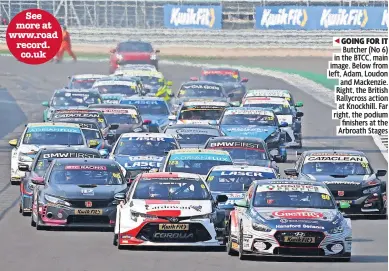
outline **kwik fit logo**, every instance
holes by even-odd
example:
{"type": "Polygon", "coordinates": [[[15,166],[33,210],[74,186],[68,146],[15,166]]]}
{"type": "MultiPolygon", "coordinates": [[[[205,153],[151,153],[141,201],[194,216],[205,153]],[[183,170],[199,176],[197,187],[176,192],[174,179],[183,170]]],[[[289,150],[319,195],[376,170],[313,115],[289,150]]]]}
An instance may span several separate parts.
{"type": "Polygon", "coordinates": [[[332,26],[360,26],[361,28],[365,27],[368,21],[368,15],[366,9],[346,9],[342,8],[336,9],[332,9],[324,9],[321,16],[320,25],[325,28],[329,28],[332,26]]]}
{"type": "Polygon", "coordinates": [[[269,27],[274,26],[282,26],[286,25],[299,26],[304,27],[308,21],[308,17],[307,13],[305,9],[290,9],[282,8],[284,9],[279,9],[277,13],[272,13],[272,9],[264,9],[262,13],[261,22],[261,26],[269,27]]]}
{"type": "Polygon", "coordinates": [[[186,10],[181,10],[181,8],[172,8],[171,14],[170,23],[176,26],[187,26],[196,25],[207,26],[210,28],[212,28],[215,22],[215,10],[212,8],[186,8],[186,10]]]}

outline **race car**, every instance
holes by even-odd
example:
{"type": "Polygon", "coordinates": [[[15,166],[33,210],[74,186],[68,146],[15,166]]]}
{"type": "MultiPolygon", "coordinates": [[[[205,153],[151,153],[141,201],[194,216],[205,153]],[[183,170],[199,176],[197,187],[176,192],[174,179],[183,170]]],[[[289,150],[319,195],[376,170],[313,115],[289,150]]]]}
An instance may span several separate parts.
{"type": "Polygon", "coordinates": [[[124,41],[119,43],[114,49],[110,50],[110,54],[111,52],[109,63],[110,61],[109,73],[114,73],[116,69],[117,69],[119,65],[132,64],[150,64],[154,66],[158,71],[158,58],[157,54],[161,51],[157,50],[154,50],[152,46],[149,42],[137,41],[124,41]]]}
{"type": "Polygon", "coordinates": [[[250,97],[245,99],[245,100],[242,104],[243,107],[260,107],[265,109],[274,111],[278,119],[279,123],[284,122],[288,123],[288,127],[282,127],[281,130],[286,134],[286,139],[284,143],[285,147],[297,147],[302,148],[301,118],[305,114],[302,112],[297,112],[294,114],[288,102],[285,98],[254,97],[250,97]],[[300,125],[300,129],[296,129],[296,125],[300,125]],[[294,132],[297,130],[301,131],[298,133],[294,132]]]}
{"type": "Polygon", "coordinates": [[[179,173],[147,173],[138,176],[128,194],[117,194],[116,199],[123,201],[117,207],[117,216],[113,244],[120,249],[126,246],[217,246],[224,245],[224,237],[221,231],[216,231],[220,227],[224,227],[224,211],[217,208],[218,203],[226,202],[228,198],[224,195],[219,195],[214,201],[205,182],[197,174],[179,173]]]}
{"type": "MultiPolygon", "coordinates": [[[[335,200],[325,184],[309,181],[284,179],[264,180],[254,181],[250,187],[244,199],[235,203],[236,209],[230,213],[228,236],[227,253],[232,256],[237,254],[240,260],[244,260],[249,256],[267,256],[322,257],[342,261],[350,261],[352,242],[352,227],[350,218],[344,218],[337,206],[335,200]]],[[[339,208],[347,208],[346,204],[340,204],[339,208]]]]}
{"type": "MultiPolygon", "coordinates": [[[[246,88],[245,84],[249,80],[246,78],[241,78],[240,75],[239,70],[235,69],[219,68],[202,68],[200,80],[213,82],[221,84],[225,90],[227,94],[234,93],[233,100],[236,101],[241,101],[243,97],[246,92],[246,88]]],[[[195,81],[199,80],[197,77],[192,77],[191,80],[195,81]]]]}
{"type": "Polygon", "coordinates": [[[127,173],[126,178],[132,180],[139,174],[143,172],[147,172],[153,169],[159,169],[161,166],[163,161],[170,150],[179,149],[180,146],[173,136],[157,133],[125,133],[127,134],[122,134],[114,146],[109,158],[117,162],[126,169],[127,173]]]}
{"type": "Polygon", "coordinates": [[[38,230],[43,230],[53,227],[82,227],[113,228],[115,224],[116,214],[116,206],[117,202],[114,197],[116,193],[126,193],[128,189],[123,173],[119,164],[111,160],[94,158],[89,159],[81,158],[66,158],[53,160],[43,178],[39,177],[32,179],[32,183],[36,185],[34,189],[33,196],[31,223],[38,230]]]}
{"type": "Polygon", "coordinates": [[[234,165],[230,156],[227,151],[198,149],[192,148],[194,149],[188,149],[172,150],[168,153],[163,165],[161,166],[160,171],[163,172],[184,172],[188,173],[199,174],[203,178],[205,178],[211,168],[215,166],[226,165],[234,165]]]}
{"type": "Polygon", "coordinates": [[[19,139],[13,139],[8,142],[13,148],[11,152],[11,179],[10,181],[12,185],[16,185],[20,184],[21,178],[25,177],[25,172],[19,170],[19,164],[24,164],[30,167],[34,158],[39,149],[49,146],[56,147],[66,146],[87,147],[95,147],[98,143],[94,141],[90,141],[88,145],[80,127],[76,124],[62,123],[58,124],[50,123],[28,123],[19,139]]]}
{"type": "Polygon", "coordinates": [[[285,174],[302,178],[323,182],[329,187],[337,202],[347,203],[351,206],[343,211],[350,215],[386,215],[387,209],[387,205],[386,182],[378,178],[383,177],[387,174],[387,170],[374,170],[365,154],[363,152],[352,150],[310,150],[300,154],[294,168],[285,170],[285,174]]]}
{"type": "Polygon", "coordinates": [[[207,124],[216,125],[222,114],[225,108],[232,106],[227,102],[200,101],[195,101],[193,102],[184,102],[177,111],[176,117],[174,114],[168,118],[174,123],[179,124],[207,124]]]}
{"type": "Polygon", "coordinates": [[[96,74],[80,74],[78,75],[68,76],[69,81],[68,82],[67,86],[64,88],[75,89],[90,89],[96,80],[100,79],[101,78],[106,77],[106,75],[96,74]]]}
{"type": "Polygon", "coordinates": [[[149,125],[149,132],[162,132],[169,123],[169,116],[172,114],[168,105],[163,98],[153,97],[140,97],[135,96],[127,98],[121,100],[119,104],[127,104],[136,106],[143,119],[146,119],[152,121],[149,125]]]}
{"type": "Polygon", "coordinates": [[[170,125],[165,129],[164,133],[171,135],[176,138],[182,148],[203,148],[204,145],[209,138],[217,137],[221,136],[220,130],[217,127],[209,125],[191,124],[178,124],[174,125],[170,125]]]}
{"type": "Polygon", "coordinates": [[[194,101],[219,101],[230,102],[230,99],[235,95],[233,93],[227,94],[221,85],[213,82],[199,81],[197,82],[187,82],[181,85],[177,94],[173,100],[172,98],[173,111],[177,111],[180,105],[185,102],[194,101]]]}
{"type": "Polygon", "coordinates": [[[286,122],[279,122],[273,111],[254,107],[251,108],[239,107],[237,108],[227,108],[224,112],[219,123],[219,126],[223,135],[233,137],[249,137],[261,139],[265,141],[269,150],[270,154],[274,157],[277,162],[287,162],[287,154],[285,146],[284,147],[285,136],[280,128],[289,126],[286,122]]]}
{"type": "Polygon", "coordinates": [[[24,216],[30,215],[32,210],[32,197],[35,185],[31,180],[42,178],[53,159],[60,158],[101,158],[100,153],[96,150],[88,148],[68,147],[62,147],[58,148],[52,147],[48,147],[39,150],[34,159],[30,168],[27,164],[19,164],[19,170],[25,172],[25,177],[21,179],[20,188],[20,199],[19,212],[24,216]]]}
{"type": "Polygon", "coordinates": [[[50,101],[46,101],[42,102],[43,106],[47,107],[43,113],[43,122],[51,121],[53,112],[57,110],[70,109],[86,109],[91,104],[102,104],[103,100],[99,92],[95,89],[91,89],[87,90],[83,89],[58,89],[60,90],[55,90],[53,95],[50,101]]]}
{"type": "Polygon", "coordinates": [[[113,141],[114,142],[119,138],[121,134],[133,132],[137,133],[148,132],[151,121],[146,119],[144,121],[139,112],[135,106],[122,104],[104,104],[100,105],[93,105],[89,108],[93,110],[98,110],[103,112],[104,116],[109,124],[113,125],[114,124],[119,125],[115,130],[111,130],[110,133],[114,133],[115,137],[113,141]]]}
{"type": "Polygon", "coordinates": [[[242,165],[261,166],[273,168],[279,174],[279,167],[275,161],[275,157],[272,157],[270,154],[266,144],[262,139],[253,138],[237,137],[223,137],[216,137],[208,139],[204,146],[205,149],[214,149],[223,150],[228,152],[232,158],[235,165],[237,164],[242,165]]]}

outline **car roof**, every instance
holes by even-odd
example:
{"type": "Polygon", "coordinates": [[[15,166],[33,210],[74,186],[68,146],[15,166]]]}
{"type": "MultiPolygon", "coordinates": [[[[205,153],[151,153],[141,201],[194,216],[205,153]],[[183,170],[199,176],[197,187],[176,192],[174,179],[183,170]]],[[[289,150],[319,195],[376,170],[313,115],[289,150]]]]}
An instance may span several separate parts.
{"type": "Polygon", "coordinates": [[[307,185],[313,185],[317,186],[326,187],[326,185],[325,183],[312,180],[298,179],[290,179],[285,178],[281,179],[272,179],[256,180],[252,183],[254,183],[258,185],[262,185],[281,184],[288,184],[307,185]]]}
{"type": "Polygon", "coordinates": [[[27,124],[27,127],[43,127],[52,126],[67,127],[80,128],[78,124],[70,123],[63,123],[47,122],[44,122],[40,123],[31,123],[27,124]]]}
{"type": "Polygon", "coordinates": [[[123,133],[122,136],[122,138],[138,137],[153,138],[174,138],[171,134],[157,133],[123,133]]]}
{"type": "Polygon", "coordinates": [[[59,162],[64,165],[74,164],[81,165],[118,165],[114,161],[110,159],[98,158],[61,158],[54,160],[57,162],[59,162]]]}
{"type": "Polygon", "coordinates": [[[194,85],[198,84],[209,85],[213,85],[218,86],[222,88],[222,85],[218,83],[210,81],[189,81],[182,84],[183,85],[194,85]]]}
{"type": "Polygon", "coordinates": [[[362,151],[352,150],[342,150],[344,149],[334,150],[329,149],[325,150],[309,150],[304,152],[303,154],[308,155],[308,156],[311,155],[319,154],[323,153],[328,154],[345,154],[354,155],[367,156],[362,151]]]}
{"type": "Polygon", "coordinates": [[[205,129],[209,129],[218,130],[218,128],[214,126],[205,124],[172,124],[167,127],[167,129],[184,129],[188,128],[205,129]]]}
{"type": "Polygon", "coordinates": [[[213,167],[211,171],[237,171],[252,172],[250,171],[259,172],[269,172],[273,173],[275,172],[273,168],[259,166],[255,166],[237,165],[223,165],[221,166],[217,166],[213,167]]]}
{"type": "Polygon", "coordinates": [[[127,100],[131,101],[134,100],[134,101],[138,100],[142,100],[159,101],[164,101],[164,99],[159,97],[155,97],[141,96],[130,96],[132,97],[127,97],[122,99],[122,101],[127,101],[127,100]]]}
{"type": "Polygon", "coordinates": [[[171,179],[178,178],[190,178],[197,179],[201,180],[201,177],[199,175],[190,173],[176,172],[159,172],[155,173],[143,173],[140,180],[143,179],[148,179],[169,178],[173,178],[171,179]]]}
{"type": "Polygon", "coordinates": [[[230,106],[230,103],[222,101],[185,101],[187,102],[183,102],[183,106],[216,106],[225,107],[230,106]]]}
{"type": "Polygon", "coordinates": [[[76,74],[78,75],[73,75],[72,78],[75,79],[94,79],[104,77],[108,75],[96,74],[76,74]]]}
{"type": "Polygon", "coordinates": [[[59,152],[63,151],[64,152],[69,152],[94,153],[99,153],[99,151],[95,149],[84,147],[74,147],[71,146],[67,147],[47,147],[40,149],[41,153],[47,154],[45,153],[59,152]]]}
{"type": "Polygon", "coordinates": [[[89,105],[89,108],[93,109],[104,108],[109,108],[116,109],[114,108],[121,109],[137,109],[137,107],[133,105],[125,104],[92,104],[94,105],[89,105]]]}
{"type": "Polygon", "coordinates": [[[221,137],[214,137],[209,139],[209,142],[239,142],[256,143],[260,143],[264,144],[264,140],[257,138],[239,137],[232,137],[225,136],[221,137]]]}
{"type": "Polygon", "coordinates": [[[180,149],[170,150],[170,152],[168,152],[172,155],[175,154],[179,154],[196,153],[212,154],[217,155],[223,155],[230,156],[228,152],[227,151],[210,149],[204,149],[190,148],[186,148],[184,149],[180,149]]]}
{"type": "Polygon", "coordinates": [[[63,89],[59,89],[54,92],[57,93],[87,93],[96,94],[100,94],[98,90],[94,88],[86,89],[71,89],[65,88],[63,89]]]}
{"type": "Polygon", "coordinates": [[[239,70],[238,69],[230,68],[221,67],[207,68],[205,67],[201,69],[204,71],[208,70],[211,71],[232,71],[239,72],[239,70]]]}
{"type": "Polygon", "coordinates": [[[226,111],[261,111],[271,113],[269,114],[274,115],[274,113],[273,111],[268,109],[264,109],[263,107],[230,107],[226,108],[226,111]]]}

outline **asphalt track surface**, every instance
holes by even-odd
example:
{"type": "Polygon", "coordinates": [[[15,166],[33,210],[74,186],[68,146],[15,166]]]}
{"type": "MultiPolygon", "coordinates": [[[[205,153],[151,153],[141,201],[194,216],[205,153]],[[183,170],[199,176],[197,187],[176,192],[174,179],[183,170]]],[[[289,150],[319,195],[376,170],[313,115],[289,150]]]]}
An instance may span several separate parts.
{"type": "MultiPolygon", "coordinates": [[[[21,216],[18,212],[19,187],[9,185],[10,172],[10,148],[7,140],[17,137],[22,130],[26,121],[41,121],[43,107],[40,105],[41,101],[49,99],[54,89],[65,85],[68,75],[79,73],[105,73],[108,69],[106,63],[80,63],[48,64],[41,66],[30,66],[19,63],[8,57],[1,57],[0,62],[0,134],[2,138],[0,144],[0,271],[25,270],[54,271],[105,271],[110,270],[119,271],[123,270],[160,271],[182,270],[189,271],[213,271],[252,270],[256,269],[280,271],[289,269],[302,271],[323,270],[388,270],[388,224],[386,220],[353,220],[353,256],[350,263],[317,262],[261,260],[240,261],[222,251],[196,250],[136,250],[120,251],[112,245],[112,232],[70,231],[38,231],[30,226],[30,218],[21,216]]],[[[376,169],[387,169],[387,163],[370,137],[335,137],[336,121],[331,120],[330,108],[282,81],[250,74],[243,74],[250,79],[248,86],[291,89],[297,99],[304,102],[303,110],[305,114],[303,122],[304,146],[309,149],[342,148],[350,148],[365,151],[376,169]]],[[[174,81],[176,89],[178,84],[199,73],[197,68],[185,68],[181,66],[161,66],[166,77],[174,81]]],[[[282,169],[292,166],[295,159],[291,150],[289,163],[281,164],[282,169]]]]}

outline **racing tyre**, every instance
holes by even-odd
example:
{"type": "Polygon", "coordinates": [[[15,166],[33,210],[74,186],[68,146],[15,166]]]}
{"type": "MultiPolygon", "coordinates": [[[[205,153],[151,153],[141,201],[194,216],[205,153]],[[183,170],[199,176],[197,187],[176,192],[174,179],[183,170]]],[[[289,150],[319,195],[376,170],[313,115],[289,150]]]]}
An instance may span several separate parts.
{"type": "Polygon", "coordinates": [[[11,185],[20,185],[20,181],[16,181],[11,179],[10,180],[11,185]]]}
{"type": "Polygon", "coordinates": [[[25,212],[24,210],[24,206],[23,201],[20,205],[20,212],[22,215],[23,216],[30,216],[31,213],[29,212],[25,212]]]}
{"type": "Polygon", "coordinates": [[[118,245],[118,234],[114,234],[113,241],[113,245],[116,246],[118,245]]]}
{"type": "Polygon", "coordinates": [[[230,256],[236,256],[238,255],[238,251],[237,253],[236,251],[232,249],[231,232],[231,230],[229,226],[229,230],[228,234],[226,247],[227,253],[230,256]]]}
{"type": "Polygon", "coordinates": [[[31,220],[30,224],[32,227],[36,227],[36,223],[33,218],[33,215],[31,215],[31,220]]]}
{"type": "Polygon", "coordinates": [[[246,260],[247,258],[248,257],[244,254],[243,247],[243,227],[241,226],[240,225],[239,241],[239,251],[238,256],[239,260],[246,260]]]}
{"type": "Polygon", "coordinates": [[[19,207],[19,213],[22,213],[22,204],[20,202],[19,207]]]}

